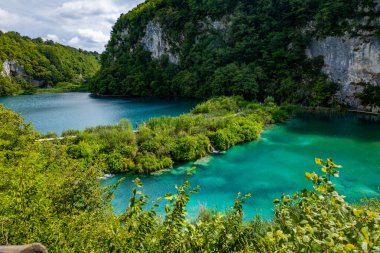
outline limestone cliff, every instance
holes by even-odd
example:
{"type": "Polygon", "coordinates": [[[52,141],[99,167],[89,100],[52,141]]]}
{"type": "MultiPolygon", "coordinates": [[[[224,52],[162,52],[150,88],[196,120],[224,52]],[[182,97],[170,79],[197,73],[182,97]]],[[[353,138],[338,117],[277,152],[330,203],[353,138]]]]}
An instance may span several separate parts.
{"type": "Polygon", "coordinates": [[[129,12],[121,15],[114,27],[107,48],[102,57],[102,67],[89,87],[93,93],[133,96],[179,96],[203,98],[224,95],[241,95],[248,99],[263,101],[270,96],[280,103],[287,103],[328,106],[338,87],[326,78],[341,84],[342,89],[338,91],[339,101],[355,108],[361,108],[361,102],[355,95],[364,88],[357,83],[365,83],[379,86],[379,40],[375,37],[380,30],[379,10],[374,0],[361,0],[357,1],[337,0],[274,1],[257,0],[254,5],[248,0],[229,1],[225,0],[200,2],[192,1],[147,0],[129,12]],[[323,57],[325,62],[315,59],[318,55],[323,57]]]}
{"type": "Polygon", "coordinates": [[[2,69],[1,74],[4,76],[8,77],[12,77],[19,76],[26,80],[35,87],[43,87],[45,86],[45,82],[40,80],[36,80],[34,79],[25,72],[24,67],[15,60],[5,60],[2,65],[2,69]]]}
{"type": "MultiPolygon", "coordinates": [[[[326,38],[318,40],[316,39],[311,42],[306,52],[309,57],[323,57],[325,63],[322,70],[331,80],[340,84],[340,89],[337,95],[338,102],[346,105],[352,108],[367,111],[371,110],[378,111],[378,107],[371,107],[363,106],[358,96],[363,90],[363,83],[380,86],[380,37],[351,37],[347,35],[340,37],[334,37],[330,36],[326,38]]],[[[179,58],[178,54],[174,53],[159,23],[151,21],[147,25],[143,37],[140,42],[144,49],[151,53],[152,58],[158,59],[164,55],[168,55],[170,63],[179,64],[179,58]]],[[[200,24],[204,34],[213,29],[221,31],[227,31],[229,24],[226,19],[218,20],[212,20],[207,18],[200,24]]]]}
{"type": "Polygon", "coordinates": [[[323,70],[330,78],[332,80],[342,85],[338,93],[338,97],[341,102],[358,109],[369,109],[362,106],[357,96],[363,89],[362,83],[366,83],[377,86],[380,86],[380,38],[376,37],[360,38],[351,38],[347,36],[342,37],[328,37],[324,39],[312,41],[307,52],[310,57],[323,56],[325,64],[323,70]]]}
{"type": "Polygon", "coordinates": [[[179,64],[179,56],[171,51],[172,49],[168,41],[165,39],[163,31],[159,22],[150,21],[147,25],[144,34],[145,34],[140,43],[147,51],[151,52],[151,56],[156,59],[157,59],[164,55],[168,55],[170,63],[179,64]]]}
{"type": "Polygon", "coordinates": [[[23,67],[14,60],[5,60],[2,65],[2,73],[4,76],[8,76],[8,77],[16,75],[26,76],[26,74],[23,67]]]}

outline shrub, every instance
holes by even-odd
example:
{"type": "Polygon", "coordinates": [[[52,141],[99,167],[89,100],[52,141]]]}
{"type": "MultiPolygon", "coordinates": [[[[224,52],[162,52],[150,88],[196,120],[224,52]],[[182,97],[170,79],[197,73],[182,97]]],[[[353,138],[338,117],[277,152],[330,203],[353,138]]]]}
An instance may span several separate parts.
{"type": "Polygon", "coordinates": [[[202,135],[198,135],[196,136],[187,136],[180,138],[176,141],[175,145],[171,153],[173,157],[174,160],[179,161],[190,161],[202,157],[206,155],[210,152],[210,144],[209,140],[206,136],[202,135]]]}
{"type": "Polygon", "coordinates": [[[166,157],[164,157],[160,158],[151,153],[148,153],[140,155],[136,158],[136,161],[135,172],[148,174],[157,171],[164,169],[170,168],[173,164],[173,162],[170,158],[166,157]]]}

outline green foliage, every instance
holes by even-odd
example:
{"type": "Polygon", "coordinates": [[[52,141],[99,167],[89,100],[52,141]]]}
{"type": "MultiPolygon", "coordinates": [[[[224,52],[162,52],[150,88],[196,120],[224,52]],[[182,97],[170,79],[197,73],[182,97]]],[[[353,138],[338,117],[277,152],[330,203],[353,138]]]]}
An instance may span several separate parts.
{"type": "MultiPolygon", "coordinates": [[[[231,208],[224,213],[203,210],[197,219],[192,221],[187,219],[187,207],[192,195],[199,191],[199,187],[191,188],[187,176],[182,185],[176,186],[176,192],[152,201],[143,192],[143,186],[139,178],[134,180],[135,185],[128,206],[123,214],[117,215],[112,212],[110,201],[112,197],[112,192],[121,181],[112,187],[103,188],[99,185],[103,161],[99,160],[88,162],[75,159],[65,152],[66,148],[64,143],[56,142],[35,142],[38,134],[16,114],[0,106],[0,245],[15,245],[36,242],[43,243],[50,252],[298,252],[376,252],[380,250],[380,205],[378,200],[366,200],[360,204],[351,205],[344,201],[344,197],[337,193],[330,177],[337,177],[340,167],[330,159],[326,160],[316,159],[316,163],[321,166],[323,175],[319,176],[314,172],[305,175],[313,184],[313,190],[303,190],[292,195],[285,195],[274,201],[276,205],[273,221],[264,221],[258,217],[248,222],[244,222],[244,204],[249,195],[238,194],[231,208]],[[165,207],[165,213],[162,217],[156,213],[159,206],[165,207]]],[[[89,155],[81,151],[88,148],[83,139],[72,148],[73,154],[89,155]]],[[[119,154],[113,153],[108,159],[117,169],[122,159],[119,154]]],[[[111,128],[96,128],[108,138],[112,132],[111,128]]],[[[123,121],[116,128],[128,131],[130,125],[123,121]]],[[[150,123],[158,129],[164,124],[158,119],[150,123]]],[[[113,140],[111,145],[104,145],[108,148],[119,146],[113,140]]],[[[93,129],[86,132],[98,136],[93,129]]],[[[151,156],[145,153],[146,158],[151,156]]]]}
{"type": "Polygon", "coordinates": [[[305,105],[326,105],[330,103],[338,87],[327,80],[326,76],[320,72],[323,65],[322,59],[310,59],[304,54],[311,39],[320,37],[341,35],[347,33],[356,36],[359,30],[374,35],[377,28],[369,25],[377,16],[374,0],[259,0],[254,2],[246,0],[231,1],[175,0],[147,0],[133,10],[120,16],[114,27],[106,51],[102,54],[101,69],[90,83],[90,90],[95,93],[141,96],[179,96],[203,98],[225,95],[240,95],[248,99],[262,101],[270,95],[279,103],[293,103],[305,105]],[[148,22],[159,24],[163,31],[162,36],[169,46],[168,52],[179,57],[179,64],[173,64],[168,61],[168,54],[157,59],[151,57],[151,53],[145,50],[141,44],[148,22]],[[363,25],[363,16],[368,20],[367,25],[363,25]]]}
{"type": "Polygon", "coordinates": [[[189,161],[194,160],[200,157],[206,156],[210,151],[210,145],[211,147],[210,141],[205,135],[201,134],[194,136],[188,136],[182,137],[178,139],[177,140],[173,149],[171,153],[175,161],[189,161]]]}
{"type": "Polygon", "coordinates": [[[1,72],[0,74],[0,96],[9,95],[16,95],[20,92],[21,88],[21,86],[9,77],[2,76],[1,72]]]}
{"type": "Polygon", "coordinates": [[[167,117],[153,118],[140,125],[135,134],[129,121],[125,120],[114,126],[101,126],[87,129],[82,132],[68,132],[63,135],[72,137],[61,141],[67,145],[67,154],[74,159],[82,160],[88,163],[95,163],[102,160],[103,171],[109,173],[119,173],[128,172],[148,174],[165,169],[171,168],[175,162],[191,161],[205,156],[216,150],[225,150],[237,144],[254,140],[258,138],[264,126],[269,123],[278,122],[285,119],[289,116],[289,112],[284,108],[277,107],[273,104],[269,106],[261,106],[255,103],[249,102],[240,97],[222,97],[209,100],[196,106],[192,112],[178,117],[167,117]]]}
{"type": "Polygon", "coordinates": [[[109,196],[104,189],[100,188],[98,178],[101,174],[97,166],[85,166],[80,162],[72,159],[65,155],[64,147],[47,142],[34,142],[38,135],[29,124],[25,124],[20,116],[0,106],[0,218],[2,226],[0,244],[25,244],[40,241],[47,245],[50,252],[87,252],[100,247],[100,241],[104,244],[101,233],[107,233],[102,224],[113,224],[114,218],[109,207],[109,196]],[[76,233],[84,235],[80,240],[76,233]],[[89,237],[96,230],[98,234],[89,237]]]}
{"type": "Polygon", "coordinates": [[[278,250],[304,252],[374,252],[379,250],[380,236],[379,209],[374,211],[363,206],[354,207],[344,201],[344,196],[338,194],[335,190],[335,188],[331,181],[331,176],[338,177],[341,166],[336,165],[331,158],[324,161],[320,159],[315,159],[316,163],[322,167],[323,176],[314,173],[306,173],[306,178],[313,182],[314,191],[305,190],[295,193],[292,197],[288,195],[282,196],[281,200],[275,200],[278,202],[274,221],[275,226],[267,235],[268,241],[274,244],[278,250]]]}
{"type": "Polygon", "coordinates": [[[249,99],[255,99],[259,88],[256,79],[256,77],[249,68],[244,66],[239,68],[236,63],[232,63],[216,70],[212,79],[211,86],[211,91],[213,95],[224,95],[228,96],[235,95],[242,95],[249,99]]]}
{"type": "Polygon", "coordinates": [[[329,100],[332,100],[331,94],[335,94],[334,93],[337,89],[337,84],[327,80],[327,79],[322,77],[317,80],[316,80],[315,84],[312,89],[311,99],[310,104],[312,106],[316,106],[321,105],[328,104],[329,100]]]}
{"type": "MultiPolygon", "coordinates": [[[[99,68],[99,57],[97,53],[79,50],[50,41],[43,42],[41,39],[31,39],[27,37],[23,37],[19,34],[15,32],[9,32],[7,33],[0,33],[0,63],[7,61],[15,61],[18,65],[22,67],[22,73],[11,73],[11,78],[4,77],[0,73],[0,96],[7,95],[14,95],[19,93],[22,88],[27,91],[24,93],[33,93],[32,84],[34,80],[38,81],[41,85],[46,87],[54,86],[63,82],[68,82],[74,84],[80,84],[90,79],[99,68]]],[[[68,89],[66,84],[66,90],[68,89]]]]}
{"type": "Polygon", "coordinates": [[[145,153],[147,154],[142,154],[136,157],[136,165],[134,171],[137,173],[144,173],[148,174],[153,172],[158,171],[169,168],[171,168],[173,164],[173,161],[168,157],[156,157],[156,155],[152,153],[145,153]]]}
{"type": "Polygon", "coordinates": [[[77,84],[62,82],[59,83],[50,88],[38,88],[32,87],[28,89],[23,88],[23,94],[32,94],[39,93],[37,94],[49,93],[53,93],[72,92],[84,92],[88,91],[88,87],[85,83],[79,84],[77,84]]]}
{"type": "Polygon", "coordinates": [[[362,85],[364,89],[362,93],[357,97],[361,99],[361,100],[364,105],[368,105],[372,107],[376,106],[380,106],[380,87],[365,83],[360,84],[362,85]]]}
{"type": "Polygon", "coordinates": [[[0,119],[1,117],[0,126],[0,161],[5,161],[11,159],[13,155],[17,155],[19,151],[24,149],[36,136],[36,134],[33,130],[30,124],[24,123],[22,118],[17,114],[5,109],[3,105],[0,105],[0,119]]]}

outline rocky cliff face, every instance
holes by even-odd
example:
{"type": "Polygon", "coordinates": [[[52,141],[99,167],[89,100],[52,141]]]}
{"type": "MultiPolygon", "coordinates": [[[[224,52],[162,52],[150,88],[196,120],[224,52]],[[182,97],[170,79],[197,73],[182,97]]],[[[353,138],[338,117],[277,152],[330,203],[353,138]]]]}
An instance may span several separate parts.
{"type": "Polygon", "coordinates": [[[33,86],[38,87],[42,87],[45,85],[43,81],[35,80],[29,80],[31,79],[29,75],[25,72],[24,67],[15,60],[5,60],[2,65],[2,68],[1,75],[8,77],[11,77],[20,76],[26,80],[30,81],[33,86]]]}
{"type": "MultiPolygon", "coordinates": [[[[170,63],[178,65],[180,60],[179,58],[179,54],[174,51],[172,44],[168,41],[168,37],[165,33],[161,25],[158,21],[153,20],[148,22],[143,32],[144,36],[139,40],[140,45],[146,50],[151,53],[152,59],[158,59],[167,54],[170,63]]],[[[216,31],[226,33],[230,25],[229,20],[230,17],[225,17],[220,20],[213,20],[209,17],[206,17],[205,20],[199,22],[199,33],[203,36],[208,34],[212,31],[216,31]]],[[[118,38],[116,44],[116,48],[119,48],[129,36],[129,31],[128,26],[116,34],[118,38]]],[[[133,47],[131,47],[130,51],[133,51],[133,47]]],[[[173,43],[177,44],[180,42],[175,42],[173,43]]],[[[198,38],[197,36],[196,42],[198,38]]]]}
{"type": "MultiPolygon", "coordinates": [[[[340,84],[341,88],[337,95],[338,101],[356,109],[368,111],[379,111],[380,108],[374,108],[363,106],[357,95],[363,91],[363,83],[380,86],[380,38],[375,37],[361,38],[352,38],[347,36],[343,37],[328,37],[324,39],[312,41],[307,51],[309,57],[323,56],[325,63],[323,70],[331,80],[340,84]]],[[[147,51],[151,52],[153,58],[157,59],[164,55],[168,55],[170,63],[179,64],[179,56],[173,52],[169,42],[165,39],[165,35],[162,28],[158,22],[150,21],[146,27],[144,36],[141,40],[141,44],[147,51]]],[[[229,24],[227,20],[215,20],[207,19],[200,25],[204,33],[213,29],[223,31],[227,30],[229,24]]]]}
{"type": "Polygon", "coordinates": [[[379,43],[376,38],[372,38],[380,29],[379,9],[374,8],[375,0],[365,1],[326,0],[294,1],[290,3],[280,2],[275,5],[268,5],[266,0],[260,0],[254,5],[248,0],[229,1],[225,0],[197,3],[190,1],[148,0],[128,13],[122,14],[114,26],[107,49],[102,58],[102,68],[92,83],[91,90],[96,93],[141,96],[192,96],[200,98],[222,95],[241,95],[247,98],[263,101],[266,97],[271,96],[277,101],[307,105],[328,105],[337,88],[321,74],[319,61],[309,61],[305,55],[305,41],[309,41],[313,38],[325,38],[311,42],[308,52],[309,57],[325,57],[325,66],[323,70],[332,80],[342,84],[342,89],[338,94],[340,101],[358,109],[362,103],[355,95],[364,89],[363,103],[373,104],[377,103],[377,88],[368,85],[364,88],[357,83],[378,84],[378,59],[372,53],[379,50],[379,43]],[[163,57],[176,66],[155,60],[163,57]],[[326,37],[350,34],[358,38],[342,37],[326,37]]]}
{"type": "Polygon", "coordinates": [[[26,75],[26,74],[23,67],[14,60],[5,60],[3,63],[2,74],[5,76],[12,76],[19,75],[25,77],[26,75]]]}
{"type": "MultiPolygon", "coordinates": [[[[368,110],[369,108],[361,105],[361,101],[357,98],[357,94],[362,92],[363,88],[362,83],[366,83],[377,86],[380,86],[380,38],[376,37],[371,37],[363,39],[359,38],[351,38],[347,36],[343,37],[328,37],[322,40],[314,40],[310,45],[307,54],[311,57],[323,56],[325,64],[323,70],[330,78],[332,80],[340,84],[342,88],[337,95],[340,101],[354,108],[362,110],[368,110]]],[[[373,110],[379,110],[379,108],[373,108],[373,110]]]]}
{"type": "MultiPolygon", "coordinates": [[[[144,32],[144,36],[140,42],[144,49],[152,53],[152,58],[157,59],[166,54],[169,58],[169,62],[175,64],[179,64],[179,55],[173,52],[173,50],[169,42],[166,37],[164,32],[159,22],[154,21],[150,21],[147,25],[144,32]]],[[[200,34],[207,34],[212,30],[221,32],[225,33],[228,28],[229,28],[228,17],[226,17],[220,20],[212,20],[210,17],[206,17],[205,20],[200,22],[200,34]]],[[[121,32],[121,38],[125,38],[128,34],[128,29],[121,32]]]]}
{"type": "Polygon", "coordinates": [[[158,22],[150,21],[147,25],[145,30],[145,34],[141,41],[141,43],[144,49],[150,52],[151,52],[153,58],[157,59],[164,55],[168,55],[170,63],[178,64],[179,62],[179,57],[177,54],[173,53],[172,52],[171,48],[167,40],[165,39],[164,34],[160,25],[158,22]]]}

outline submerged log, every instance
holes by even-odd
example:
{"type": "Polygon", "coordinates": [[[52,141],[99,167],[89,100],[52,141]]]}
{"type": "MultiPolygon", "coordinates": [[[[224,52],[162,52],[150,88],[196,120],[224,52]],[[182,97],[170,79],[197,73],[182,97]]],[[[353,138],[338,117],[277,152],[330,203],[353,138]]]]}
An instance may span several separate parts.
{"type": "Polygon", "coordinates": [[[47,249],[41,244],[37,243],[33,243],[33,244],[26,245],[10,246],[0,246],[0,253],[48,253],[47,249]]]}

